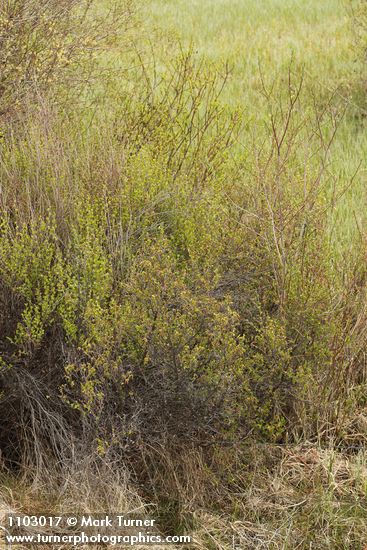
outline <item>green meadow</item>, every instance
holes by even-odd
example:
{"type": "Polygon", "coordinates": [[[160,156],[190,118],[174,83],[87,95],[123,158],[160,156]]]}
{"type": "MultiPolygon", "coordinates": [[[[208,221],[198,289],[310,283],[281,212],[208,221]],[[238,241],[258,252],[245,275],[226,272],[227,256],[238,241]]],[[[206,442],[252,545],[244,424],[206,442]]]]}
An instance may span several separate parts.
{"type": "MultiPolygon", "coordinates": [[[[334,210],[330,223],[338,250],[349,248],[358,231],[358,225],[364,224],[364,191],[366,183],[365,161],[367,153],[367,142],[364,119],[365,105],[359,79],[361,68],[358,56],[357,33],[352,18],[354,5],[342,0],[315,2],[265,0],[261,2],[246,0],[230,1],[169,1],[151,1],[147,2],[148,25],[178,39],[182,43],[193,48],[196,55],[220,66],[228,63],[230,70],[229,81],[223,95],[223,101],[230,107],[243,109],[248,123],[246,127],[249,133],[262,131],[268,115],[268,110],[263,92],[263,83],[270,87],[277,83],[280,88],[286,84],[290,66],[298,79],[303,73],[305,93],[303,108],[315,99],[334,97],[339,100],[338,108],[345,113],[340,123],[331,154],[330,169],[342,186],[349,180],[354,179],[334,210]]],[[[244,135],[241,144],[246,146],[248,136],[244,135]]]]}

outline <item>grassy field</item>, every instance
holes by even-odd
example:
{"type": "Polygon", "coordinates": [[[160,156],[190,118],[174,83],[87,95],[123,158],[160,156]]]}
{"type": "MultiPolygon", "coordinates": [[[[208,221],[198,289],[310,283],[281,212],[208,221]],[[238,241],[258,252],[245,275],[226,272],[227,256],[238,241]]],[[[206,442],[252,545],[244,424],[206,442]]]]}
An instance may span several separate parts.
{"type": "Polygon", "coordinates": [[[153,0],[147,3],[151,24],[174,33],[187,44],[193,43],[198,53],[215,62],[229,61],[233,69],[233,78],[230,101],[252,108],[250,101],[258,101],[259,81],[259,64],[267,78],[273,79],[281,76],[293,56],[296,65],[304,64],[308,73],[323,85],[330,86],[349,78],[350,64],[354,57],[350,27],[350,20],[347,16],[345,2],[338,0],[315,1],[305,2],[293,0],[280,1],[266,0],[259,2],[247,0],[170,1],[153,0]]]}
{"type": "Polygon", "coordinates": [[[333,237],[339,250],[349,249],[361,226],[365,221],[365,210],[363,206],[365,200],[367,147],[366,126],[363,118],[364,104],[360,102],[359,76],[360,70],[356,50],[356,35],[351,18],[351,4],[342,0],[309,1],[293,0],[265,0],[261,2],[249,0],[222,1],[218,0],[196,1],[155,0],[147,2],[148,24],[175,36],[187,46],[192,45],[196,54],[220,66],[228,61],[231,71],[229,82],[224,92],[223,100],[228,106],[243,108],[250,136],[242,136],[242,145],[246,148],[255,128],[261,134],[268,110],[262,91],[262,80],[270,87],[276,82],[279,90],[286,85],[290,65],[297,80],[304,71],[304,110],[315,98],[335,96],[338,107],[347,111],[342,120],[331,152],[330,169],[341,187],[346,185],[348,189],[339,201],[330,219],[333,237]],[[353,184],[350,188],[348,182],[353,177],[353,184]]]}

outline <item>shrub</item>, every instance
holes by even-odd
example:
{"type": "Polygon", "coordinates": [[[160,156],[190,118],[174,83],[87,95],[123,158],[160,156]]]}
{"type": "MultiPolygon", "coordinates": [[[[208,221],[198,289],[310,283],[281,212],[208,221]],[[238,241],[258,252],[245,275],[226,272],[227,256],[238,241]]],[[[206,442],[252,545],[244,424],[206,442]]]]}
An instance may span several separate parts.
{"type": "Polygon", "coordinates": [[[97,53],[106,48],[131,22],[132,4],[128,0],[114,6],[109,12],[103,13],[96,11],[95,2],[88,0],[3,0],[0,7],[0,60],[1,68],[0,91],[0,115],[8,117],[22,110],[34,100],[56,90],[76,94],[94,74],[97,53]]]}
{"type": "Polygon", "coordinates": [[[338,122],[331,102],[320,112],[302,108],[302,81],[296,82],[289,70],[286,90],[278,96],[264,88],[269,122],[244,156],[236,139],[241,116],[221,108],[220,93],[227,77],[195,63],[191,53],[180,56],[165,68],[159,85],[139,54],[136,88],[117,80],[109,91],[122,92],[93,119],[64,105],[62,114],[42,101],[43,118],[34,118],[36,110],[28,111],[16,128],[10,120],[1,152],[1,173],[3,181],[0,273],[2,306],[1,363],[2,398],[0,405],[6,426],[10,425],[9,415],[16,414],[19,438],[12,444],[8,428],[3,431],[7,458],[19,461],[25,454],[42,467],[46,455],[71,456],[75,444],[121,460],[141,452],[141,447],[179,439],[205,445],[251,437],[276,441],[331,434],[342,438],[342,426],[352,393],[363,380],[362,327],[365,314],[360,304],[365,292],[364,269],[337,271],[327,228],[327,160],[338,122]]]}

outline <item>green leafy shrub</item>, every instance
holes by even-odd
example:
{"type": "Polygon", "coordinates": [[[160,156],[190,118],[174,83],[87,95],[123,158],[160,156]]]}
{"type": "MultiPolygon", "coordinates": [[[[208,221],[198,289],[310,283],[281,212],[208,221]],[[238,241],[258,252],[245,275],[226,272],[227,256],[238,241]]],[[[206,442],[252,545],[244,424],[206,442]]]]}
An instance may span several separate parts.
{"type": "Polygon", "coordinates": [[[0,82],[0,116],[10,116],[22,110],[38,97],[66,90],[65,84],[69,83],[68,92],[77,93],[79,83],[84,86],[93,75],[96,62],[96,55],[115,39],[131,22],[132,5],[129,1],[117,4],[108,12],[103,13],[95,9],[95,2],[80,0],[10,0],[1,2],[0,11],[0,63],[2,68],[0,82]]]}
{"type": "Polygon", "coordinates": [[[302,81],[295,82],[291,70],[287,76],[288,88],[279,95],[263,89],[268,111],[267,124],[245,155],[235,140],[242,117],[221,107],[220,94],[228,75],[196,63],[190,51],[165,66],[159,83],[143,58],[137,55],[136,88],[118,78],[108,92],[109,101],[115,92],[114,103],[100,103],[101,112],[86,116],[64,105],[63,116],[45,103],[28,112],[17,127],[8,119],[8,132],[0,152],[2,181],[0,253],[2,392],[0,407],[8,426],[10,411],[17,411],[19,438],[14,447],[7,429],[4,444],[10,459],[49,454],[59,458],[76,443],[120,459],[137,453],[141,446],[173,440],[206,444],[251,437],[275,441],[340,434],[353,387],[361,383],[363,368],[362,352],[365,281],[364,268],[346,267],[344,273],[335,264],[327,227],[327,176],[328,156],[337,124],[334,109],[302,109],[302,81]]]}

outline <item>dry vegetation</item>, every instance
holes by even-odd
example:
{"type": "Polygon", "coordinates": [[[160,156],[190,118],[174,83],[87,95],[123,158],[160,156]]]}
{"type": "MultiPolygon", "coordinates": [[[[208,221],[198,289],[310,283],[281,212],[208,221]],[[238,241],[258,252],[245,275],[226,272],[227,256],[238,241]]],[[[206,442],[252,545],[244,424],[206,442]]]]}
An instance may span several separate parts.
{"type": "MultiPolygon", "coordinates": [[[[262,116],[255,119],[239,107],[225,102],[230,67],[197,59],[192,49],[175,46],[173,58],[164,57],[167,37],[156,34],[157,46],[152,49],[147,30],[130,0],[105,7],[88,0],[11,0],[0,2],[1,85],[0,90],[0,323],[1,511],[118,512],[139,509],[156,517],[161,533],[194,535],[193,549],[231,549],[234,537],[240,548],[358,549],[367,541],[367,494],[365,447],[367,435],[366,380],[366,237],[360,224],[347,248],[337,246],[330,225],[339,202],[352,190],[359,172],[337,171],[332,161],[335,141],[354,111],[333,91],[316,94],[302,66],[290,61],[277,79],[259,66],[257,94],[261,95],[262,116]]],[[[349,90],[362,109],[363,70],[355,92],[355,72],[349,90]]]]}

